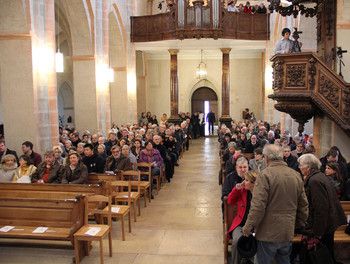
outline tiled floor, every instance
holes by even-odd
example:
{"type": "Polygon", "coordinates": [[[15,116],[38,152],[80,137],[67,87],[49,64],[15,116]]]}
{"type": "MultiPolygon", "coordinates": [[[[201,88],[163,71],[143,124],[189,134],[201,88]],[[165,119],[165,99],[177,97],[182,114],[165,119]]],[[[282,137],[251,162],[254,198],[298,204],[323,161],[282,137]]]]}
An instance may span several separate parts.
{"type": "MultiPolygon", "coordinates": [[[[142,208],[141,217],[138,218],[136,223],[132,222],[133,233],[126,233],[126,241],[121,241],[120,222],[113,222],[113,258],[108,257],[108,244],[106,239],[104,243],[104,257],[105,263],[136,264],[160,263],[175,264],[185,263],[194,264],[223,264],[223,253],[220,190],[218,183],[218,144],[216,138],[193,140],[189,150],[180,161],[180,166],[176,168],[175,176],[170,183],[166,183],[154,200],[146,208],[142,208]]],[[[71,263],[74,256],[74,250],[67,248],[68,243],[47,242],[45,248],[41,246],[33,246],[32,241],[25,241],[28,246],[17,246],[19,241],[11,240],[0,240],[0,263],[71,263]],[[7,246],[10,242],[12,246],[7,246]],[[54,246],[58,244],[62,247],[54,246]]],[[[84,258],[81,264],[100,263],[99,250],[99,244],[94,244],[90,256],[84,258]]]]}

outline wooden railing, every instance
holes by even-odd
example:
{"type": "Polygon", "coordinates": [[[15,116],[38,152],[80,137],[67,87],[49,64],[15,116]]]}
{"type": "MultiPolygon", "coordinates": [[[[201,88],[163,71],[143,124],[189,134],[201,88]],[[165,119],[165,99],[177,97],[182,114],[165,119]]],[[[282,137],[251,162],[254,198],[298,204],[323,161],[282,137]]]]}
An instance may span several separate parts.
{"type": "MultiPolygon", "coordinates": [[[[327,115],[336,123],[350,136],[350,114],[349,110],[350,98],[350,84],[345,82],[338,74],[331,69],[313,53],[295,53],[291,54],[279,54],[271,58],[273,70],[273,86],[274,94],[268,96],[277,101],[275,108],[280,111],[288,113],[297,121],[302,125],[317,113],[322,113],[327,115]]],[[[300,125],[299,132],[302,128],[300,125]]]]}
{"type": "Polygon", "coordinates": [[[189,5],[188,0],[184,1],[177,1],[171,12],[146,16],[131,17],[131,42],[140,42],[159,41],[163,40],[212,38],[216,39],[220,38],[229,39],[256,40],[269,40],[270,36],[269,28],[269,14],[246,14],[242,13],[228,12],[220,1],[210,1],[204,6],[202,1],[195,1],[193,6],[189,5]]]}

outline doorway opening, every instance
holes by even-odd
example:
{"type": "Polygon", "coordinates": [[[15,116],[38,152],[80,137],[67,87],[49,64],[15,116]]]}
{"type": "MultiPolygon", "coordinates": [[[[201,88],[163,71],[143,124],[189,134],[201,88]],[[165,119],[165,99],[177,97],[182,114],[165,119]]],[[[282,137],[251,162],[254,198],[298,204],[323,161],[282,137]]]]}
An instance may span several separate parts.
{"type": "MultiPolygon", "coordinates": [[[[201,87],[197,89],[196,89],[192,95],[191,102],[191,106],[192,113],[199,111],[203,112],[204,114],[205,130],[205,136],[209,136],[209,124],[207,121],[207,114],[211,111],[215,114],[216,118],[218,115],[218,98],[215,92],[215,91],[208,87],[201,87]]],[[[216,122],[213,124],[215,125],[218,123],[216,122]]],[[[216,131],[215,127],[213,131],[216,131]]]]}

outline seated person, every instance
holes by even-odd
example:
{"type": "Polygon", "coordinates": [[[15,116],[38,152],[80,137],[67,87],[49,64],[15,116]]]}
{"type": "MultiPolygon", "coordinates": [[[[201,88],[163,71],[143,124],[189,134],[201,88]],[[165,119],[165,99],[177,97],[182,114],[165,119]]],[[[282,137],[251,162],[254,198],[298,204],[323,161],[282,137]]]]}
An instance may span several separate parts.
{"type": "Polygon", "coordinates": [[[12,154],[6,154],[1,158],[0,173],[0,182],[12,182],[12,181],[14,177],[15,171],[17,167],[17,161],[16,157],[12,154]]]}
{"type": "Polygon", "coordinates": [[[237,2],[237,0],[233,0],[235,1],[230,1],[228,4],[227,11],[232,12],[239,12],[238,8],[235,6],[237,2]]]}
{"type": "Polygon", "coordinates": [[[245,152],[246,153],[253,153],[256,148],[260,147],[260,144],[257,139],[257,136],[253,134],[250,139],[245,145],[246,145],[245,152]]]}
{"type": "Polygon", "coordinates": [[[54,153],[52,150],[47,150],[45,153],[45,161],[44,161],[39,164],[35,173],[33,173],[31,181],[33,182],[31,183],[37,183],[41,184],[46,183],[61,183],[61,179],[63,171],[63,166],[58,163],[55,158],[54,153]]]}
{"type": "Polygon", "coordinates": [[[55,146],[51,149],[53,150],[55,154],[55,158],[57,162],[58,162],[62,165],[64,161],[64,160],[62,156],[62,152],[63,152],[61,147],[58,145],[56,146],[55,146]]]}
{"type": "Polygon", "coordinates": [[[22,148],[23,154],[29,155],[34,165],[34,166],[38,167],[39,163],[43,162],[42,161],[42,158],[40,154],[33,151],[33,144],[31,142],[27,141],[26,141],[22,143],[22,148]]]}
{"type": "Polygon", "coordinates": [[[19,161],[20,166],[15,170],[15,174],[13,180],[13,182],[22,183],[31,183],[32,174],[36,171],[36,167],[33,165],[31,160],[29,156],[24,154],[20,156],[19,161]]]}
{"type": "Polygon", "coordinates": [[[153,142],[149,139],[145,144],[145,149],[142,150],[140,154],[140,162],[144,162],[152,164],[151,165],[151,190],[152,188],[154,175],[160,175],[160,179],[161,177],[161,169],[163,164],[163,160],[159,151],[158,150],[153,148],[153,142]]]}
{"type": "Polygon", "coordinates": [[[104,168],[104,172],[108,171],[112,171],[115,173],[116,173],[121,170],[125,171],[134,169],[133,168],[133,165],[128,157],[127,157],[122,154],[121,155],[120,147],[116,145],[114,145],[111,149],[112,155],[107,158],[106,161],[104,168]]]}
{"type": "Polygon", "coordinates": [[[0,159],[5,155],[10,154],[14,155],[16,158],[16,163],[18,163],[18,157],[16,151],[11,150],[6,147],[5,141],[4,139],[0,139],[0,159]]]}
{"type": "Polygon", "coordinates": [[[106,148],[104,144],[99,144],[97,148],[97,154],[103,158],[104,162],[106,161],[107,157],[108,157],[106,152],[106,148]]]}
{"type": "Polygon", "coordinates": [[[231,251],[232,263],[238,264],[243,262],[241,262],[242,259],[237,250],[237,243],[239,239],[243,234],[242,231],[242,227],[244,226],[248,216],[255,182],[257,178],[258,174],[253,171],[249,171],[245,176],[244,182],[237,184],[228,196],[227,203],[231,205],[237,204],[237,214],[232,223],[227,235],[232,238],[232,247],[231,251]]]}
{"type": "Polygon", "coordinates": [[[266,162],[263,155],[263,150],[262,148],[258,148],[254,150],[254,159],[251,159],[249,162],[249,168],[254,171],[258,173],[260,172],[267,167],[266,162]]]}
{"type": "Polygon", "coordinates": [[[291,155],[292,155],[297,158],[299,158],[304,152],[304,146],[303,142],[299,142],[296,147],[296,150],[291,151],[291,155]]]}
{"type": "Polygon", "coordinates": [[[344,181],[342,177],[341,176],[339,166],[337,162],[333,161],[329,161],[326,165],[325,174],[332,184],[337,194],[337,197],[341,200],[343,200],[344,192],[343,190],[344,186],[344,181]]]}
{"type": "MultiPolygon", "coordinates": [[[[235,171],[227,175],[224,182],[222,186],[222,195],[221,197],[222,201],[225,196],[228,196],[233,189],[236,185],[237,183],[241,183],[244,179],[249,169],[248,164],[248,160],[243,157],[241,157],[237,159],[235,166],[235,171]]],[[[222,210],[224,210],[224,207],[222,202],[222,210]]]]}
{"type": "Polygon", "coordinates": [[[245,6],[244,7],[244,13],[246,13],[251,14],[252,12],[252,8],[249,1],[247,1],[245,6]]]}
{"type": "Polygon", "coordinates": [[[274,51],[274,54],[281,54],[290,53],[290,51],[293,46],[293,41],[289,38],[291,34],[291,32],[289,28],[284,28],[282,31],[282,37],[281,39],[277,41],[274,51]]]}
{"type": "Polygon", "coordinates": [[[223,162],[225,162],[225,164],[228,160],[232,159],[232,158],[235,153],[236,147],[236,143],[234,142],[230,142],[229,144],[228,142],[228,147],[226,151],[224,153],[223,158],[223,162]]]}
{"type": "Polygon", "coordinates": [[[88,184],[88,170],[86,166],[84,165],[80,156],[77,152],[73,152],[68,155],[68,162],[64,168],[64,169],[61,181],[62,184],[88,184]]]}
{"type": "Polygon", "coordinates": [[[264,4],[265,3],[260,3],[260,4],[256,12],[258,14],[266,14],[267,12],[267,10],[264,4]]]}
{"type": "Polygon", "coordinates": [[[137,160],[135,156],[135,154],[134,156],[132,152],[131,154],[130,147],[128,145],[124,145],[121,150],[122,155],[129,158],[130,161],[133,165],[133,167],[136,162],[137,164],[137,160]]]}
{"type": "Polygon", "coordinates": [[[135,139],[134,145],[131,148],[131,152],[133,153],[137,160],[139,160],[139,159],[140,155],[139,157],[141,151],[143,148],[142,144],[142,140],[138,139],[135,139]]]}
{"type": "Polygon", "coordinates": [[[297,158],[292,155],[291,156],[291,151],[290,146],[284,146],[283,149],[283,160],[287,163],[288,167],[293,169],[299,172],[299,164],[297,160],[297,158]]]}
{"type": "Polygon", "coordinates": [[[88,173],[103,173],[104,171],[104,166],[105,164],[103,158],[99,156],[100,155],[94,153],[94,149],[92,144],[89,143],[84,145],[84,152],[85,156],[83,159],[83,163],[85,164],[88,169],[88,173]]]}

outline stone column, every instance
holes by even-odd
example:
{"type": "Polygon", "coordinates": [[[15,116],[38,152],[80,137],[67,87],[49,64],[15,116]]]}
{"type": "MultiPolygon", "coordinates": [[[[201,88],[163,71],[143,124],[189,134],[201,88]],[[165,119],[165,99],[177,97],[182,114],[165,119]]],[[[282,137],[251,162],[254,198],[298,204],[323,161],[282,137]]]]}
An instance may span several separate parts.
{"type": "Polygon", "coordinates": [[[0,55],[0,62],[1,76],[0,80],[1,94],[1,105],[2,109],[6,144],[8,148],[16,150],[18,154],[22,154],[21,143],[27,140],[34,144],[34,151],[42,154],[53,145],[58,143],[58,119],[55,63],[55,52],[54,1],[32,0],[27,6],[22,1],[14,8],[13,1],[2,1],[1,8],[5,10],[12,10],[7,14],[3,13],[1,18],[0,55]]]}
{"type": "Polygon", "coordinates": [[[171,56],[170,57],[170,97],[171,103],[170,101],[171,109],[171,115],[168,121],[170,123],[180,123],[180,119],[178,115],[179,112],[178,107],[178,72],[177,67],[178,69],[177,58],[177,53],[180,51],[177,49],[170,49],[169,52],[171,56]]]}
{"type": "Polygon", "coordinates": [[[231,127],[231,123],[232,119],[230,116],[230,70],[229,61],[230,57],[229,54],[231,50],[231,48],[222,48],[221,50],[223,55],[222,66],[222,114],[219,120],[220,121],[220,125],[224,123],[227,127],[231,127]]]}

